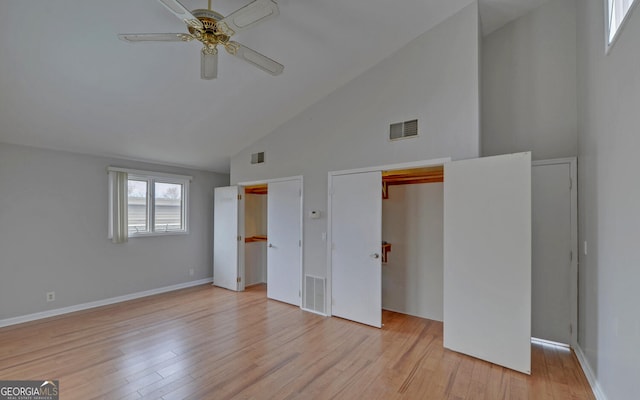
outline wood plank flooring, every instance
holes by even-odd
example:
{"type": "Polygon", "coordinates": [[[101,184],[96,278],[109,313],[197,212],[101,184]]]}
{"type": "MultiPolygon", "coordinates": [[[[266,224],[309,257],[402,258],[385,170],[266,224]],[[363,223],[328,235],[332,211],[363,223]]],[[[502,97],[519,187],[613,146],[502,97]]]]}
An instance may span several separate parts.
{"type": "Polygon", "coordinates": [[[247,399],[595,399],[574,354],[562,347],[532,345],[532,375],[528,376],[444,349],[442,345],[442,323],[389,312],[383,312],[384,328],[380,330],[337,318],[326,318],[302,311],[298,308],[267,299],[265,288],[257,285],[240,294],[206,285],[0,329],[0,379],[59,379],[62,399],[247,399]]]}

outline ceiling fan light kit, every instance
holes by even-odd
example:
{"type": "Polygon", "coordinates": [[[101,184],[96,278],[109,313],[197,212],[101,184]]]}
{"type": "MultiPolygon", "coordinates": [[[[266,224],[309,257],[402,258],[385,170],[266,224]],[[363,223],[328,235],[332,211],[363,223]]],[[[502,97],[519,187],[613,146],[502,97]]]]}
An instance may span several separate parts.
{"type": "Polygon", "coordinates": [[[217,45],[224,47],[227,52],[274,76],[282,73],[284,66],[258,52],[230,39],[235,33],[252,27],[279,14],[278,5],[272,0],[255,0],[225,17],[211,9],[211,0],[209,0],[208,9],[198,9],[190,11],[177,0],[157,0],[186,24],[189,33],[166,33],[118,34],[120,39],[130,43],[145,42],[175,42],[179,41],[188,42],[194,40],[200,41],[203,45],[201,52],[201,78],[209,80],[217,78],[218,52],[217,45]]]}

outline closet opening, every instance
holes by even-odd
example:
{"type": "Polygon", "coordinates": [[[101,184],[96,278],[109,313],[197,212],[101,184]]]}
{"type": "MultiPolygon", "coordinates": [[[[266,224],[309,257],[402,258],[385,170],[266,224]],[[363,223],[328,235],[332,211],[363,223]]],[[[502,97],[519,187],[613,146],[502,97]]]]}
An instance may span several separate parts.
{"type": "Polygon", "coordinates": [[[446,159],[328,172],[328,268],[331,298],[327,303],[330,315],[382,329],[384,318],[393,317],[393,311],[444,322],[444,348],[479,358],[526,374],[530,373],[531,347],[531,152],[452,161],[446,159]],[[438,169],[426,169],[424,177],[416,171],[399,171],[443,165],[447,178],[440,181],[438,169]],[[386,264],[382,265],[381,242],[391,245],[386,264]],[[383,170],[387,181],[384,186],[388,199],[382,200],[383,170]]]}
{"type": "Polygon", "coordinates": [[[382,271],[382,309],[438,321],[443,321],[443,276],[444,270],[443,253],[444,249],[443,236],[443,195],[444,169],[441,165],[417,168],[382,171],[382,247],[381,251],[382,271]]]}
{"type": "Polygon", "coordinates": [[[234,186],[214,188],[214,243],[213,282],[215,286],[235,291],[243,291],[247,286],[266,285],[266,297],[300,307],[301,306],[302,247],[302,230],[303,178],[299,176],[263,181],[242,183],[234,186]]]}
{"type": "Polygon", "coordinates": [[[245,262],[245,287],[256,286],[260,285],[266,288],[267,282],[267,252],[268,202],[268,184],[259,184],[261,185],[245,186],[244,191],[245,200],[244,204],[245,226],[244,250],[245,262]]]}

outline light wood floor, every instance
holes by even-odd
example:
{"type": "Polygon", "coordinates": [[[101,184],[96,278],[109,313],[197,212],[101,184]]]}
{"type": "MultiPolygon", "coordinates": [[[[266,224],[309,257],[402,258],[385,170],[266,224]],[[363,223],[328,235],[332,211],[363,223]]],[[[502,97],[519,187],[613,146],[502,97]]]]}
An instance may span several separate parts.
{"type": "Polygon", "coordinates": [[[389,312],[383,314],[384,328],[380,330],[336,318],[324,318],[266,298],[264,287],[254,287],[243,293],[236,293],[206,285],[44,320],[0,329],[0,379],[56,379],[60,381],[61,399],[125,398],[200,399],[323,399],[327,398],[356,399],[594,399],[575,357],[570,351],[552,346],[533,345],[532,375],[528,376],[444,349],[442,345],[442,323],[389,312]]]}

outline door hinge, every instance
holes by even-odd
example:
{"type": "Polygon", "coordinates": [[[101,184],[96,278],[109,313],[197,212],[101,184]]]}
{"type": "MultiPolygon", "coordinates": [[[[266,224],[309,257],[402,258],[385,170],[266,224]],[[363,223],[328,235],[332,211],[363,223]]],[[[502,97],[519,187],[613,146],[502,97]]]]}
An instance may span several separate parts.
{"type": "Polygon", "coordinates": [[[573,259],[573,251],[570,251],[570,261],[574,260],[573,259]]]}
{"type": "Polygon", "coordinates": [[[573,333],[573,328],[572,323],[570,323],[569,328],[570,335],[574,334],[573,333]]]}
{"type": "Polygon", "coordinates": [[[573,180],[571,177],[569,180],[570,185],[569,183],[569,189],[571,190],[573,186],[573,180]]]}
{"type": "Polygon", "coordinates": [[[302,197],[302,189],[299,189],[299,197],[302,197]]]}
{"type": "Polygon", "coordinates": [[[241,277],[237,277],[237,283],[240,283],[241,281],[241,277]]]}
{"type": "Polygon", "coordinates": [[[299,247],[301,247],[301,240],[299,240],[299,247]]]}
{"type": "Polygon", "coordinates": [[[238,194],[237,197],[238,200],[241,200],[242,199],[242,195],[240,194],[238,194]]]}
{"type": "Polygon", "coordinates": [[[242,239],[242,237],[241,236],[237,236],[237,241],[241,241],[242,239]]]}
{"type": "Polygon", "coordinates": [[[299,291],[299,297],[301,297],[301,291],[299,291]]]}

